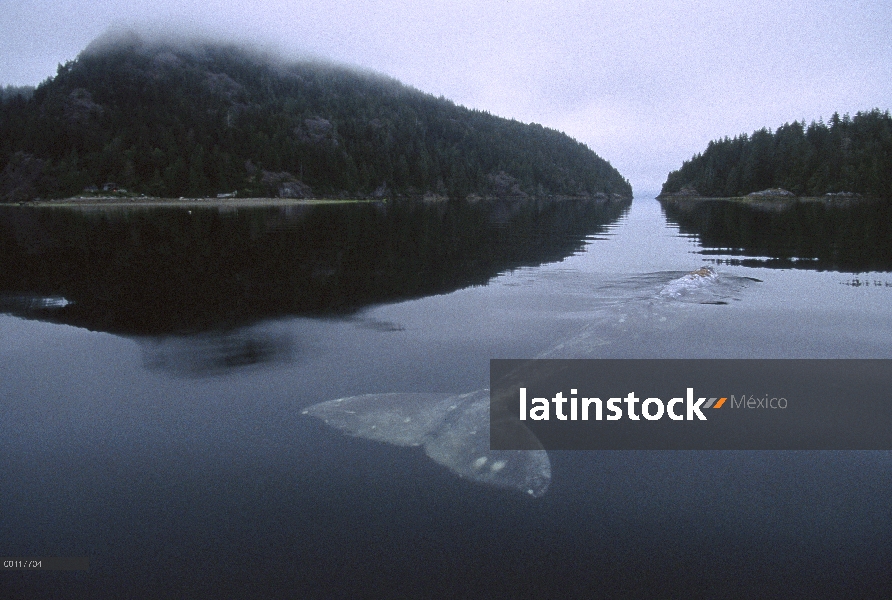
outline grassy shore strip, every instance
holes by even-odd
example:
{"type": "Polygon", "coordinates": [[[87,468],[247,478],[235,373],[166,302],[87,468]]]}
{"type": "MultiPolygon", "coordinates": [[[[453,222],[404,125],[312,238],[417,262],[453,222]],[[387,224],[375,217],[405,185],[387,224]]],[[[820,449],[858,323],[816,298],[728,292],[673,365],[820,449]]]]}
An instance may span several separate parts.
{"type": "Polygon", "coordinates": [[[194,208],[206,207],[210,208],[229,207],[272,207],[302,205],[337,204],[368,203],[381,202],[376,199],[303,199],[281,198],[169,198],[147,197],[72,197],[72,198],[32,201],[23,205],[30,207],[100,208],[107,207],[171,207],[194,208]]]}

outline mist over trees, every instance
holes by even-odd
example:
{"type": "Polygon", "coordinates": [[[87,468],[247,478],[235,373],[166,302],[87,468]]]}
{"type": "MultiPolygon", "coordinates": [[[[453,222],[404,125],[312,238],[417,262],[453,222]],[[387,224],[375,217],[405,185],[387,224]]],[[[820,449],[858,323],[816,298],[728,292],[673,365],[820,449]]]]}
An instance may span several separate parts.
{"type": "Polygon", "coordinates": [[[7,85],[5,86],[0,86],[0,102],[4,102],[11,101],[13,98],[20,97],[24,100],[28,100],[33,94],[35,88],[32,86],[17,86],[7,85]]]}
{"type": "Polygon", "coordinates": [[[785,124],[773,132],[764,128],[752,133],[710,142],[706,150],[685,162],[679,170],[671,172],[662,188],[662,194],[677,193],[685,187],[691,187],[704,197],[733,197],[771,188],[782,188],[801,196],[818,196],[830,193],[850,192],[869,196],[892,199],[892,119],[888,110],[884,112],[875,109],[868,112],[859,112],[853,117],[834,114],[828,123],[814,122],[807,126],[799,122],[785,124]]]}
{"type": "Polygon", "coordinates": [[[239,196],[413,196],[428,193],[458,197],[474,194],[494,196],[613,195],[631,196],[631,186],[611,165],[582,144],[555,130],[497,117],[428,95],[387,77],[320,62],[290,62],[232,45],[204,42],[147,41],[132,33],[96,42],[30,93],[4,90],[0,104],[0,199],[9,201],[68,196],[109,183],[133,193],[165,197],[201,197],[237,191],[239,196]]]}

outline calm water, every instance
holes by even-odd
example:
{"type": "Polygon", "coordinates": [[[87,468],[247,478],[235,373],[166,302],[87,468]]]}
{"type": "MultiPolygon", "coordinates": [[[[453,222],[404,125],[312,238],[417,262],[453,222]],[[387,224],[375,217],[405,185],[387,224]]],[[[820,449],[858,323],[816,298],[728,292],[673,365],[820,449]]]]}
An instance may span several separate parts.
{"type": "Polygon", "coordinates": [[[0,573],[0,596],[86,598],[551,596],[888,597],[892,594],[892,454],[885,452],[619,452],[551,453],[553,480],[548,494],[537,499],[460,480],[416,450],[348,438],[299,413],[312,403],[374,392],[467,392],[487,386],[489,358],[572,357],[892,358],[892,261],[885,213],[760,213],[719,206],[702,215],[663,209],[653,198],[624,205],[517,203],[407,207],[379,204],[243,210],[0,210],[0,555],[90,556],[90,572],[0,573]],[[705,264],[719,271],[716,284],[696,289],[672,288],[675,279],[705,264]]]}

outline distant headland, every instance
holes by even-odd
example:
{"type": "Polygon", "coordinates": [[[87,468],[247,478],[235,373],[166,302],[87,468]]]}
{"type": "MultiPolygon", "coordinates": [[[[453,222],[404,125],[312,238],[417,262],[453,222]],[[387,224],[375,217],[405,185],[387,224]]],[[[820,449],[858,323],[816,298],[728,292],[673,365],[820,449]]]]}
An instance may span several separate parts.
{"type": "Polygon", "coordinates": [[[752,133],[710,142],[705,151],[695,156],[669,175],[658,198],[665,201],[690,201],[696,198],[723,198],[756,204],[769,202],[812,201],[831,202],[839,204],[867,199],[892,199],[892,118],[889,111],[874,110],[853,116],[834,114],[828,123],[818,122],[785,124],[773,132],[764,128],[752,133]]]}
{"type": "Polygon", "coordinates": [[[391,78],[329,63],[287,60],[231,44],[203,41],[148,40],[132,32],[99,39],[35,89],[0,88],[0,203],[71,197],[170,198],[413,198],[574,197],[612,199],[631,199],[631,185],[616,169],[583,144],[558,131],[535,124],[525,124],[460,106],[409,87],[391,78]]]}

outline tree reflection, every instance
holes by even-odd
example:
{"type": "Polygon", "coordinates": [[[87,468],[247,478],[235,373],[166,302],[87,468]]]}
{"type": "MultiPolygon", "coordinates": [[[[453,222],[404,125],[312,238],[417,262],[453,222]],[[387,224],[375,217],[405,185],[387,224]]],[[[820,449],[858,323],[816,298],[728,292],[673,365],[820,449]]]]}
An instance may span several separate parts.
{"type": "Polygon", "coordinates": [[[115,333],[145,335],[189,334],[227,330],[279,316],[350,314],[367,305],[449,292],[471,285],[482,285],[505,270],[559,260],[582,248],[587,236],[601,232],[627,210],[630,203],[587,200],[502,200],[477,202],[397,203],[363,203],[340,205],[303,205],[235,210],[164,208],[82,210],[14,208],[0,209],[0,254],[6,267],[0,274],[0,311],[115,333]],[[44,306],[32,299],[61,298],[66,301],[44,306]]]}
{"type": "Polygon", "coordinates": [[[837,207],[830,203],[810,202],[777,203],[773,205],[751,206],[739,202],[716,200],[696,201],[662,201],[667,220],[677,224],[681,233],[697,235],[704,249],[702,253],[740,256],[745,258],[727,260],[728,263],[773,268],[823,270],[846,272],[892,271],[892,207],[879,202],[859,202],[837,207]]]}

